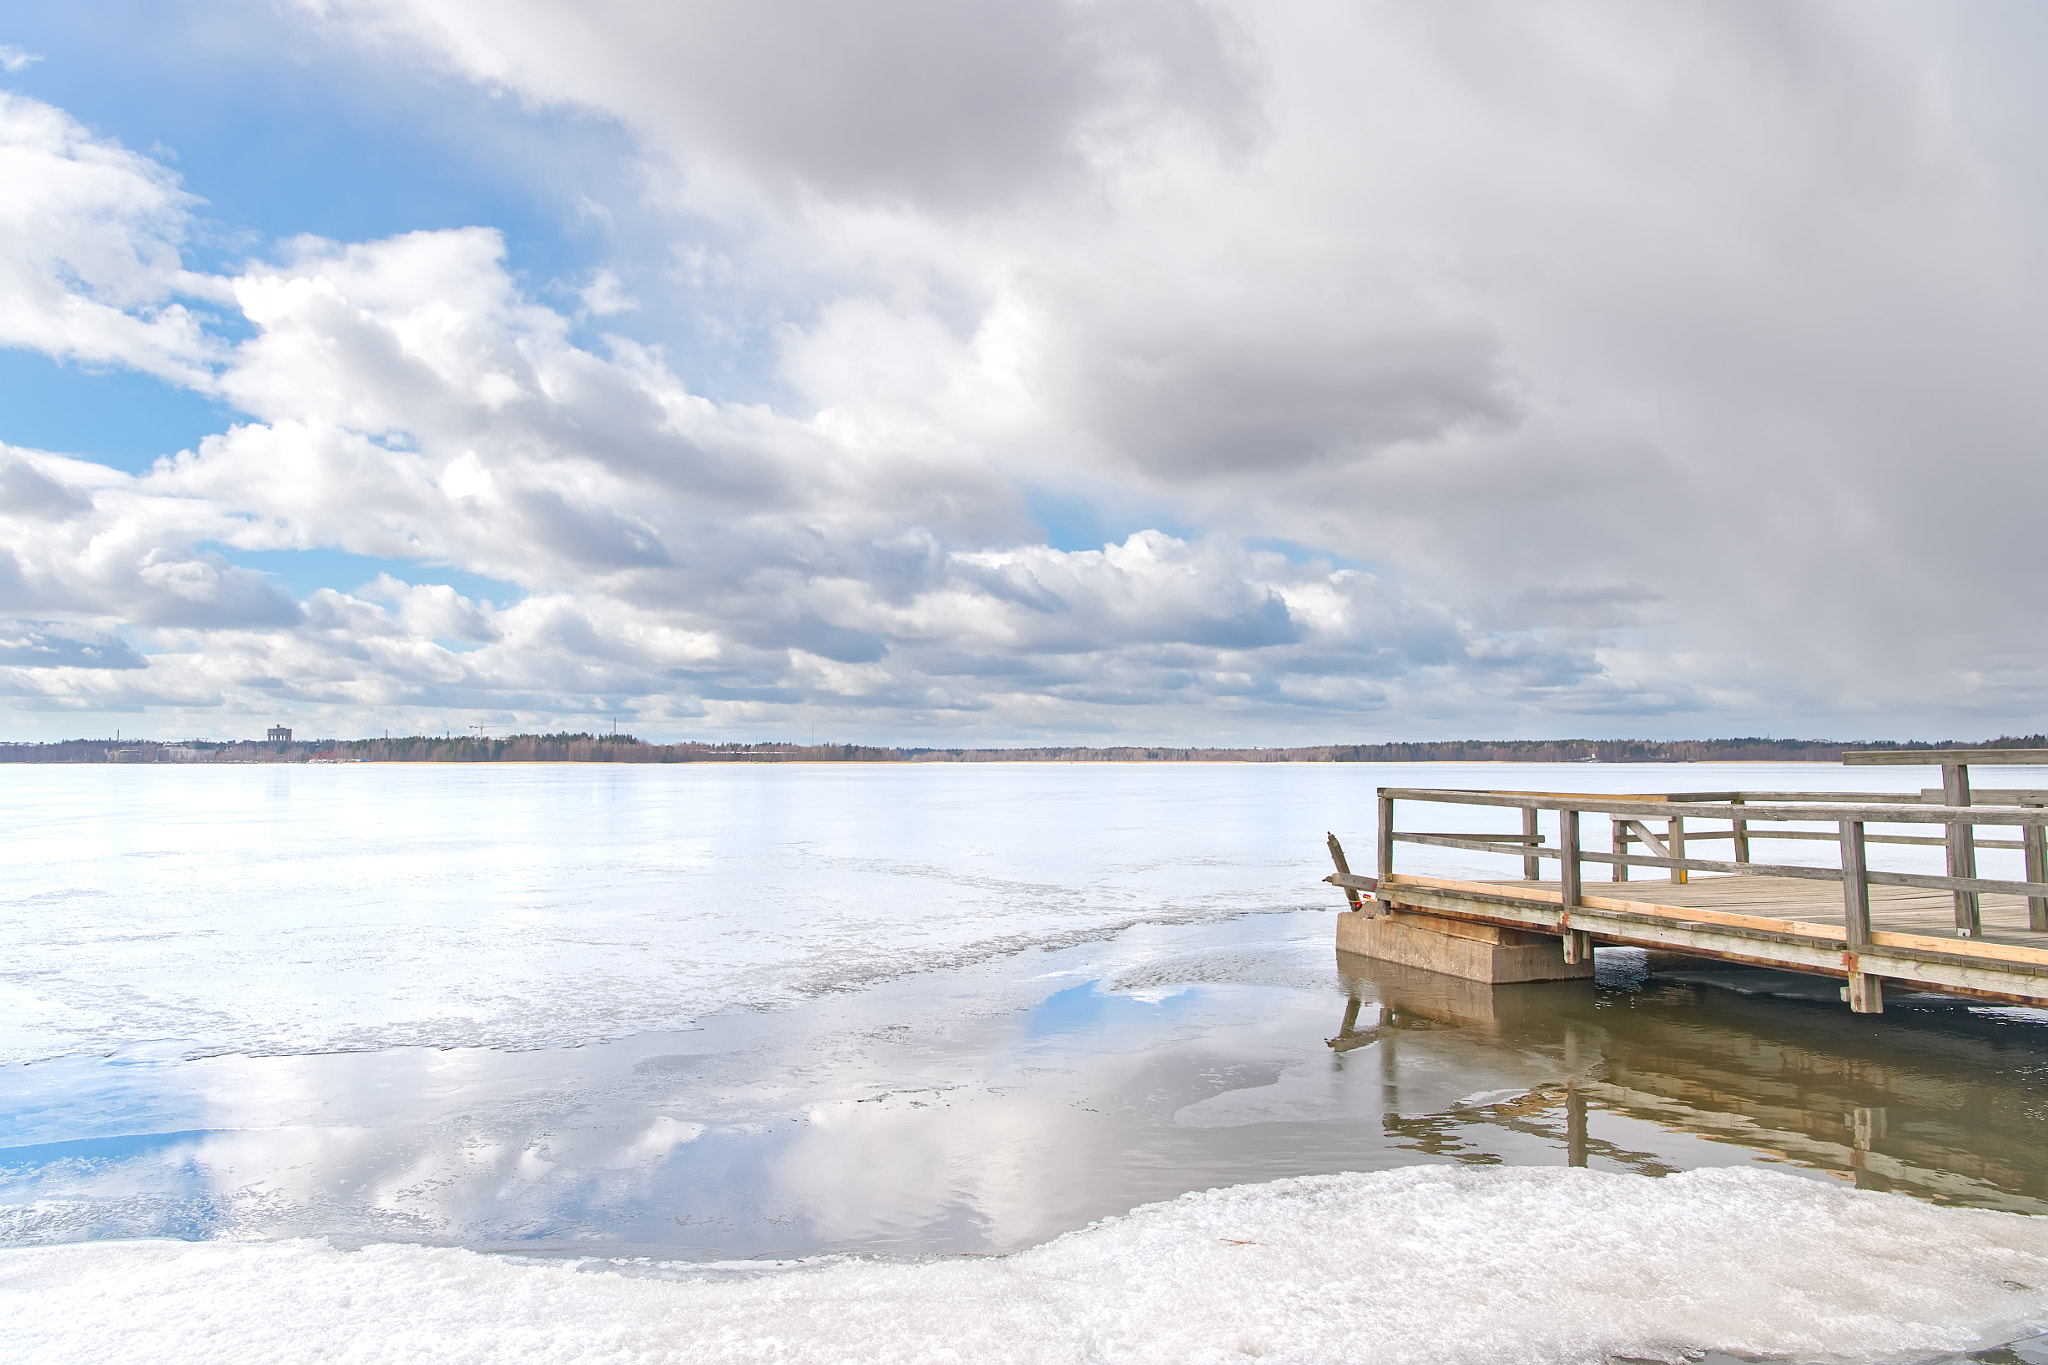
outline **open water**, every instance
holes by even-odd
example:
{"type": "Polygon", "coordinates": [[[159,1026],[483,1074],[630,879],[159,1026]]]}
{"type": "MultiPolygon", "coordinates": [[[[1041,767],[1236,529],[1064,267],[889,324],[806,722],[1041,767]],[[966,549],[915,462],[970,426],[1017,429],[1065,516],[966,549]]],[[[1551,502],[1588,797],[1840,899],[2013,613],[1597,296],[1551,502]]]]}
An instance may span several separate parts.
{"type": "MultiPolygon", "coordinates": [[[[393,1359],[924,1359],[1677,1360],[1710,1348],[1784,1359],[1926,1360],[2030,1334],[2048,1315],[2048,1015],[1927,996],[1891,997],[1881,1019],[1848,1015],[1830,983],[1744,970],[1648,975],[1638,954],[1603,949],[1598,981],[1486,989],[1335,955],[1325,829],[1368,862],[1374,786],[1476,786],[1546,790],[1861,789],[1927,785],[1921,772],[1804,766],[1283,765],[0,767],[10,874],[0,899],[0,1246],[0,1299],[17,1309],[21,1359],[108,1358],[263,1358],[264,1341],[393,1359]]],[[[1513,876],[1465,853],[1403,848],[1403,867],[1513,876]]],[[[1440,808],[1436,828],[1485,827],[1489,813],[1440,808]]]]}

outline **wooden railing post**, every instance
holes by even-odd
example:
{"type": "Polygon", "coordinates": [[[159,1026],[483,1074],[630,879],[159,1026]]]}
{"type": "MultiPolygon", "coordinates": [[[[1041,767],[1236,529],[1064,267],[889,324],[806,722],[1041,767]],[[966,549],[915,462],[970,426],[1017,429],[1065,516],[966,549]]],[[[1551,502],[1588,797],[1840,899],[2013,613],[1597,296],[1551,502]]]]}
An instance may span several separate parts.
{"type": "MultiPolygon", "coordinates": [[[[1618,856],[1626,856],[1632,839],[1625,820],[1619,817],[1610,817],[1611,831],[1611,851],[1618,856]]],[[[1626,882],[1629,878],[1629,868],[1626,863],[1617,861],[1611,868],[1611,879],[1616,882],[1626,882]]]]}
{"type": "Polygon", "coordinates": [[[1848,982],[1847,994],[1852,1013],[1882,1013],[1882,979],[1860,971],[1860,956],[1871,944],[1869,888],[1865,826],[1860,820],[1841,820],[1839,824],[1848,982]]]}
{"type": "Polygon", "coordinates": [[[1580,812],[1571,808],[1559,811],[1560,833],[1560,855],[1562,890],[1562,905],[1568,910],[1577,906],[1581,900],[1580,812]]]}
{"type": "Polygon", "coordinates": [[[1870,944],[1870,905],[1865,827],[1861,820],[1844,820],[1839,823],[1846,940],[1850,951],[1860,951],[1870,944]]]}
{"type": "MultiPolygon", "coordinates": [[[[1669,856],[1675,859],[1682,859],[1686,856],[1684,823],[1682,817],[1672,816],[1668,821],[1667,847],[1669,856]]],[[[1671,869],[1670,882],[1677,884],[1687,884],[1689,879],[1686,869],[1675,867],[1671,869]]]]}
{"type": "MultiPolygon", "coordinates": [[[[1734,818],[1732,822],[1734,851],[1731,860],[1742,865],[1751,861],[1750,841],[1747,821],[1739,818],[1734,818]]],[[[1737,806],[1744,804],[1744,798],[1736,796],[1731,804],[1737,806]]]]}
{"type": "Polygon", "coordinates": [[[1569,964],[1576,964],[1586,960],[1591,954],[1590,936],[1571,927],[1569,914],[1581,904],[1582,880],[1580,812],[1572,808],[1559,811],[1559,852],[1561,868],[1561,929],[1564,961],[1569,964]]]}
{"type": "MultiPolygon", "coordinates": [[[[2022,826],[2025,864],[2025,880],[2036,883],[2048,882],[2048,830],[2040,825],[2022,826]]],[[[2028,897],[2029,929],[2048,932],[2048,898],[2028,897]]],[[[2039,809],[2043,802],[2030,802],[2025,804],[2039,809]]]]}
{"type": "Polygon", "coordinates": [[[1395,800],[1382,789],[1378,794],[1377,807],[1377,876],[1383,884],[1393,873],[1395,800]]]}
{"type": "MultiPolygon", "coordinates": [[[[1540,827],[1539,812],[1533,807],[1524,807],[1522,811],[1522,830],[1525,838],[1540,837],[1540,827]]],[[[1542,875],[1541,858],[1529,855],[1523,859],[1523,872],[1524,880],[1539,881],[1542,875]]]]}
{"type": "MultiPolygon", "coordinates": [[[[1974,831],[1968,823],[1957,822],[1946,825],[1947,847],[1947,876],[1973,878],[1976,874],[1974,831]]],[[[1977,892],[1958,890],[1953,893],[1956,930],[1959,937],[1975,938],[1981,935],[1980,899],[1977,892]]],[[[1946,763],[1942,765],[1944,804],[1954,807],[1967,807],[1972,804],[1967,765],[1962,763],[1946,763]]]]}

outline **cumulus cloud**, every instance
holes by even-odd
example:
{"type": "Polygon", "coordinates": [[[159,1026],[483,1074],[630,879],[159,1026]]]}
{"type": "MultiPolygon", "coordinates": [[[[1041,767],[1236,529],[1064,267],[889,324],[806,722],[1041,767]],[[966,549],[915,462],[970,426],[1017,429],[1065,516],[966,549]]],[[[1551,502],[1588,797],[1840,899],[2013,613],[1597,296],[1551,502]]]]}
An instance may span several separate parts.
{"type": "Polygon", "coordinates": [[[525,299],[504,269],[496,234],[472,229],[345,246],[301,241],[281,266],[254,267],[230,286],[256,333],[225,356],[216,386],[255,418],[133,476],[37,452],[12,451],[0,468],[24,550],[9,602],[156,630],[150,689],[128,689],[124,700],[234,697],[335,709],[489,707],[517,711],[599,710],[625,696],[670,715],[761,721],[794,704],[836,709],[882,725],[908,707],[932,722],[1019,704],[1056,716],[1174,696],[1245,695],[1245,661],[1220,669],[1214,656],[1296,647],[1344,613],[1309,601],[1315,587],[1347,576],[1146,532],[1098,552],[977,548],[1016,541],[1024,524],[1014,490],[969,449],[822,414],[805,421],[691,395],[651,354],[627,346],[605,358],[569,344],[566,319],[525,299]],[[301,606],[222,551],[326,548],[458,564],[528,589],[522,601],[502,607],[386,574],[353,592],[320,591],[301,606]]]}
{"type": "Polygon", "coordinates": [[[35,349],[74,360],[119,363],[202,389],[209,381],[208,362],[221,348],[180,298],[221,297],[220,282],[184,269],[179,253],[194,202],[156,162],[91,135],[64,112],[12,92],[0,91],[0,179],[10,190],[0,201],[0,345],[35,349]]]}
{"type": "Polygon", "coordinates": [[[326,0],[323,23],[541,103],[611,117],[643,139],[651,215],[686,261],[718,224],[722,306],[774,315],[775,406],[691,386],[653,336],[699,275],[589,271],[551,295],[519,281],[489,225],[344,244],[304,238],[219,278],[180,265],[193,202],[165,170],[18,96],[0,105],[1,155],[26,171],[0,225],[1,342],[146,369],[223,396],[250,418],[133,478],[30,451],[0,461],[9,528],[0,610],[93,631],[150,630],[149,705],[297,705],[346,726],[385,709],[641,715],[651,729],[779,729],[823,716],[860,735],[1281,737],[1581,728],[1992,728],[2029,724],[2044,676],[2028,509],[2042,497],[2038,191],[1961,94],[1997,37],[1904,7],[1817,3],[1790,9],[1572,0],[1537,19],[1509,0],[1292,7],[1180,3],[873,6],[326,0]],[[458,569],[518,587],[503,603],[393,574],[294,603],[235,554],[319,548],[458,569]],[[1082,551],[1039,544],[1034,506],[1094,508],[1107,543],[1082,551]],[[250,330],[231,344],[206,328],[199,304],[233,310],[250,330]],[[630,317],[642,341],[588,333],[630,317]]]}

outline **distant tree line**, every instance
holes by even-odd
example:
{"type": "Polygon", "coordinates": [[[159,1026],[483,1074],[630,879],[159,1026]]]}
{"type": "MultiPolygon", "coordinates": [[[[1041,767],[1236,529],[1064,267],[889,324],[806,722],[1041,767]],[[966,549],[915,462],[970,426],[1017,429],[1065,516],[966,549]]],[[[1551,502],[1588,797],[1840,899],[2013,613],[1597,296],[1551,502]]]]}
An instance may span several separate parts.
{"type": "Polygon", "coordinates": [[[610,762],[614,763],[965,762],[1554,762],[1657,763],[1727,761],[1833,761],[1849,750],[1935,751],[1975,747],[2048,749],[2048,735],[2005,736],[1985,741],[1835,741],[1755,738],[1667,741],[1623,740],[1477,740],[1259,748],[1175,748],[1151,746],[994,748],[901,748],[850,744],[716,743],[649,744],[632,735],[561,732],[488,737],[419,735],[361,740],[245,741],[72,740],[46,743],[0,743],[0,763],[61,763],[610,762]]]}

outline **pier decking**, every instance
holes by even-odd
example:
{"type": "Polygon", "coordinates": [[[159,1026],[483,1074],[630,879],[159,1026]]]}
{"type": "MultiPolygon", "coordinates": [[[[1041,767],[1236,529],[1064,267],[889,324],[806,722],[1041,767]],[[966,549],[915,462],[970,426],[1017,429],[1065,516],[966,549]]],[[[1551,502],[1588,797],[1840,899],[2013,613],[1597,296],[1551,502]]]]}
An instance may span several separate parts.
{"type": "Polygon", "coordinates": [[[1595,944],[1622,945],[1839,978],[1852,1010],[1881,1012],[1884,983],[2026,1004],[2048,1004],[2048,790],[1982,791],[1971,797],[1969,765],[2048,763],[2048,750],[1955,750],[1848,755],[1847,762],[1942,765],[1943,787],[1904,793],[1700,793],[1617,795],[1381,788],[1379,795],[1378,868],[1374,876],[1352,875],[1334,835],[1330,845],[1339,870],[1326,880],[1347,891],[1353,910],[1339,921],[1339,948],[1478,980],[1508,982],[1590,975],[1595,944]],[[1392,864],[1398,843],[1471,850],[1520,862],[1519,878],[1460,880],[1398,872],[1392,864]],[[1493,807],[1520,812],[1520,831],[1499,833],[1402,831],[1395,821],[1401,803],[1493,807]],[[1941,876],[1872,868],[1873,845],[1941,846],[1946,870],[1941,876]],[[1764,863],[1752,858],[1756,844],[1823,840],[1838,847],[1834,867],[1764,863]],[[2018,851],[2025,869],[2023,882],[1976,875],[1979,848],[2018,851]],[[1588,815],[1606,817],[1609,849],[1586,848],[1580,834],[1588,815]],[[1730,859],[1689,856],[1698,845],[1726,843],[1730,859]],[[1612,882],[1586,882],[1587,863],[1607,865],[1612,882]],[[1656,869],[1670,880],[1628,881],[1637,868],[1656,869]],[[1561,875],[1545,879],[1546,859],[1561,875]]]}

